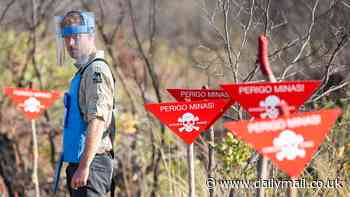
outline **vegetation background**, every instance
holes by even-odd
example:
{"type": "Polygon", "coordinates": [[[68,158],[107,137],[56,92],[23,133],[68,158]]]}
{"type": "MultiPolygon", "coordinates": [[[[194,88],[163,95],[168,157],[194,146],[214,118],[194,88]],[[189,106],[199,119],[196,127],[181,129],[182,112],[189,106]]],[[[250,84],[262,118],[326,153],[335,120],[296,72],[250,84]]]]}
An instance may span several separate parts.
{"type": "MultiPolygon", "coordinates": [[[[258,35],[266,34],[269,39],[269,58],[274,72],[278,80],[322,80],[322,85],[300,110],[308,111],[339,106],[344,112],[301,176],[308,181],[314,180],[341,179],[345,186],[340,188],[307,188],[298,190],[300,196],[349,196],[350,160],[350,90],[349,85],[350,73],[349,36],[350,0],[344,0],[168,0],[0,0],[0,89],[7,87],[31,87],[36,89],[65,91],[75,70],[71,65],[60,67],[56,65],[54,17],[73,9],[94,11],[97,21],[98,48],[103,49],[117,77],[117,129],[117,156],[115,162],[115,179],[117,183],[117,196],[126,197],[142,196],[179,197],[188,195],[186,151],[186,145],[144,110],[143,103],[148,102],[174,101],[164,89],[173,87],[200,88],[205,85],[215,89],[222,83],[232,83],[264,80],[257,66],[258,35]]],[[[249,117],[237,106],[232,106],[224,116],[214,125],[215,141],[209,144],[209,135],[205,131],[195,143],[195,158],[196,196],[210,196],[205,183],[208,174],[219,179],[256,179],[256,153],[250,146],[238,140],[221,126],[223,121],[245,119],[249,117]],[[209,154],[213,148],[214,155],[209,154]]],[[[30,122],[23,117],[4,94],[0,92],[0,196],[35,196],[34,184],[31,179],[33,158],[30,122]]],[[[41,196],[53,196],[51,189],[55,162],[61,149],[61,134],[63,107],[62,102],[56,102],[37,122],[39,150],[39,179],[41,196]]],[[[216,187],[212,196],[254,196],[255,189],[222,188],[216,187]]],[[[269,174],[271,178],[285,180],[290,178],[274,167],[270,167],[269,174]]],[[[270,188],[266,191],[268,196],[286,196],[287,189],[270,188]]],[[[63,174],[60,190],[57,196],[67,196],[63,174]]]]}

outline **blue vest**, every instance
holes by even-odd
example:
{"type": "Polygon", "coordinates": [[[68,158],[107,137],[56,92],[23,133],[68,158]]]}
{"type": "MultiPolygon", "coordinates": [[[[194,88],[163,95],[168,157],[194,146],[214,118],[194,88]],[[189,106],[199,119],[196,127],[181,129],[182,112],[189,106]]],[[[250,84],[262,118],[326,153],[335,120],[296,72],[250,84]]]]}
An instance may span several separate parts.
{"type": "Polygon", "coordinates": [[[72,80],[71,80],[69,92],[66,92],[64,96],[64,101],[65,111],[64,122],[63,145],[63,161],[75,163],[79,163],[82,153],[84,149],[86,136],[87,124],[83,118],[79,106],[79,102],[78,97],[81,78],[81,74],[76,74],[72,80]]]}

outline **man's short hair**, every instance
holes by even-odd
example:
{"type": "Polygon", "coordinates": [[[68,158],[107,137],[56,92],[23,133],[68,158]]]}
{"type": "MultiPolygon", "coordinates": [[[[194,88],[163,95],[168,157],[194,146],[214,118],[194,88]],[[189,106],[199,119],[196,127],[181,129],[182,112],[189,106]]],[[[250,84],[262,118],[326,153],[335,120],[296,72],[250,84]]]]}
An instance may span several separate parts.
{"type": "Polygon", "coordinates": [[[60,25],[61,28],[68,26],[76,25],[80,25],[84,24],[84,23],[83,19],[84,20],[79,11],[71,11],[67,13],[64,17],[60,25]]]}

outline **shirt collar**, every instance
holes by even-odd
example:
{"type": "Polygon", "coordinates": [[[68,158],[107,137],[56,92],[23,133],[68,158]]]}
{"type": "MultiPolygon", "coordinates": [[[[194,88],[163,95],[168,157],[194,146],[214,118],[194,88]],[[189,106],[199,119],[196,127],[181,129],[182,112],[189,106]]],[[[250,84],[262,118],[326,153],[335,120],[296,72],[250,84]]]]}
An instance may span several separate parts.
{"type": "Polygon", "coordinates": [[[97,51],[89,55],[89,57],[87,57],[85,62],[87,63],[78,64],[76,63],[74,64],[78,70],[77,74],[81,72],[81,69],[82,71],[84,67],[88,65],[93,61],[98,58],[102,58],[103,60],[104,56],[104,51],[100,50],[97,50],[97,51]]]}

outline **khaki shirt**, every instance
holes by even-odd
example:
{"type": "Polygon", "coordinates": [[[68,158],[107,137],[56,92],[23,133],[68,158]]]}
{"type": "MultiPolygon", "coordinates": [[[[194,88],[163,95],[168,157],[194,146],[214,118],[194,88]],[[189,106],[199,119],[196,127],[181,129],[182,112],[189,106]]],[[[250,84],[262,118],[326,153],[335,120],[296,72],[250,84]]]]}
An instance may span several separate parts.
{"type": "MultiPolygon", "coordinates": [[[[113,76],[111,71],[107,64],[101,61],[96,61],[91,64],[84,72],[81,78],[79,93],[79,102],[80,108],[83,114],[83,117],[86,122],[89,122],[93,119],[98,118],[104,120],[105,126],[103,132],[108,128],[111,122],[113,110],[114,94],[115,89],[114,84],[113,76]]],[[[100,144],[97,152],[101,153],[112,149],[112,144],[108,136],[103,138],[100,144]]],[[[77,73],[81,72],[83,67],[84,67],[97,58],[104,58],[103,51],[98,51],[90,57],[88,63],[81,66],[76,65],[79,69],[77,73]]]]}

